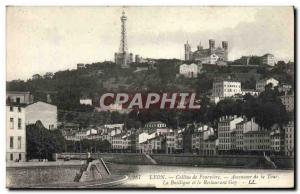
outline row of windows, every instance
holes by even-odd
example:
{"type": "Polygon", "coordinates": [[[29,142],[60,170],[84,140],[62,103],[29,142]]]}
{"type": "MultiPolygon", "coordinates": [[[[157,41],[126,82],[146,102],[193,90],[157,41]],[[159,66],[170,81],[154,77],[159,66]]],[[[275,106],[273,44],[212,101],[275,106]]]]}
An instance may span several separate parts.
{"type": "Polygon", "coordinates": [[[244,139],[245,143],[268,143],[269,141],[269,139],[245,139],[245,141],[244,139]]]}
{"type": "MultiPolygon", "coordinates": [[[[21,135],[20,137],[19,135],[17,138],[17,149],[21,149],[22,139],[21,135]]],[[[10,140],[9,144],[11,149],[12,149],[16,148],[14,146],[14,136],[10,136],[10,140]]]]}
{"type": "MultiPolygon", "coordinates": [[[[10,106],[10,112],[13,112],[14,111],[14,107],[12,106],[10,106]]],[[[21,110],[22,112],[21,107],[17,107],[18,112],[21,112],[21,110]]]]}
{"type": "Polygon", "coordinates": [[[271,142],[271,145],[280,145],[280,142],[278,141],[274,142],[271,142]]]}
{"type": "MultiPolygon", "coordinates": [[[[18,156],[18,160],[21,161],[22,159],[22,154],[19,154],[18,156]]],[[[14,159],[12,152],[10,155],[10,160],[13,161],[14,159]]]]}
{"type": "MultiPolygon", "coordinates": [[[[10,118],[10,129],[14,129],[14,118],[10,118]]],[[[20,118],[18,118],[18,129],[22,129],[22,119],[20,118]]]]}
{"type": "Polygon", "coordinates": [[[265,145],[256,145],[258,146],[253,145],[255,146],[251,145],[250,146],[246,146],[245,149],[250,150],[256,150],[258,149],[263,150],[261,149],[265,150],[268,150],[269,148],[269,146],[265,145]]]}

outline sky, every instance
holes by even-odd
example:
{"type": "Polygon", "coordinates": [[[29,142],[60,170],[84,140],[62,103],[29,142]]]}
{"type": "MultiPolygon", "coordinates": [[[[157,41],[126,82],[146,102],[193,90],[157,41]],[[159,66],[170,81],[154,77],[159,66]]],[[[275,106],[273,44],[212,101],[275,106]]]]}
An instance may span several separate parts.
{"type": "Polygon", "coordinates": [[[127,26],[128,50],[134,54],[138,54],[143,57],[156,58],[173,58],[184,59],[184,43],[188,40],[194,51],[200,41],[204,48],[208,48],[208,39],[215,39],[218,47],[224,39],[229,42],[229,60],[233,60],[245,55],[262,55],[266,53],[273,53],[277,60],[294,60],[294,15],[292,7],[8,7],[6,15],[6,46],[7,80],[21,79],[25,80],[30,78],[37,73],[42,75],[48,72],[55,72],[61,70],[74,69],[78,63],[90,63],[108,60],[114,61],[114,52],[119,52],[121,24],[120,17],[123,9],[127,17],[127,26]]]}

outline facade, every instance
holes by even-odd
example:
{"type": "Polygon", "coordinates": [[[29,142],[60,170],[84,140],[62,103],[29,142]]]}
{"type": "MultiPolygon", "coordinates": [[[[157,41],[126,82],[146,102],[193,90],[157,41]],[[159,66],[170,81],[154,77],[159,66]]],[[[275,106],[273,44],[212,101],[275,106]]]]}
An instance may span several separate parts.
{"type": "Polygon", "coordinates": [[[213,83],[212,96],[215,97],[223,98],[226,97],[231,97],[237,94],[241,94],[241,82],[237,81],[229,80],[217,80],[219,81],[214,81],[213,83]]]}
{"type": "Polygon", "coordinates": [[[139,145],[140,151],[141,153],[145,153],[149,154],[154,153],[160,153],[165,152],[165,138],[163,135],[156,133],[149,134],[145,132],[143,132],[143,133],[139,135],[139,141],[140,147],[139,145]]]}
{"type": "Polygon", "coordinates": [[[160,121],[154,121],[146,123],[144,129],[149,133],[157,133],[164,134],[168,133],[170,129],[167,128],[166,124],[160,121]]]}
{"type": "Polygon", "coordinates": [[[193,63],[189,65],[188,64],[184,64],[180,65],[179,70],[179,74],[185,76],[183,77],[192,78],[196,78],[198,75],[199,70],[198,65],[197,65],[194,63],[193,63]]]}
{"type": "Polygon", "coordinates": [[[294,157],[294,144],[295,146],[294,137],[295,139],[294,132],[295,134],[294,122],[289,122],[285,127],[284,125],[285,139],[285,143],[284,141],[285,146],[285,150],[284,148],[285,154],[286,156],[290,156],[294,157]]]}
{"type": "Polygon", "coordinates": [[[175,138],[175,152],[178,153],[182,153],[183,151],[183,132],[185,132],[181,129],[177,131],[177,136],[175,138]]]}
{"type": "Polygon", "coordinates": [[[283,105],[284,105],[287,111],[290,112],[294,111],[294,94],[287,94],[285,95],[280,97],[281,100],[283,105]]]}
{"type": "Polygon", "coordinates": [[[7,91],[6,94],[6,99],[7,103],[11,103],[24,104],[29,104],[33,103],[33,97],[30,93],[30,92],[13,91],[7,91]]]}
{"type": "Polygon", "coordinates": [[[215,134],[214,129],[206,125],[201,125],[197,127],[192,135],[192,151],[195,153],[206,156],[209,155],[215,155],[216,153],[216,140],[217,138],[215,134]]]}
{"type": "Polygon", "coordinates": [[[175,144],[176,136],[176,132],[172,130],[170,130],[165,136],[166,146],[165,151],[166,149],[166,154],[171,154],[175,152],[175,144]]]}
{"type": "Polygon", "coordinates": [[[218,151],[219,149],[220,153],[225,153],[233,149],[235,144],[233,140],[231,140],[235,137],[231,134],[236,130],[236,124],[241,122],[243,119],[242,117],[232,116],[226,116],[220,118],[218,124],[218,132],[219,146],[218,151]]]}
{"type": "Polygon", "coordinates": [[[6,106],[6,161],[9,162],[22,161],[22,162],[26,161],[26,130],[25,119],[26,115],[25,111],[25,107],[17,106],[6,106]]]}
{"type": "Polygon", "coordinates": [[[271,150],[273,154],[281,154],[284,150],[284,134],[282,130],[280,129],[277,129],[273,130],[270,134],[270,144],[271,150]]]}
{"type": "Polygon", "coordinates": [[[280,92],[284,92],[286,95],[292,88],[293,87],[289,84],[280,84],[278,87],[278,91],[280,92]]]}
{"type": "Polygon", "coordinates": [[[83,131],[79,131],[75,133],[75,139],[78,139],[80,141],[84,139],[87,139],[87,134],[85,130],[81,130],[83,131]]]}
{"type": "Polygon", "coordinates": [[[262,64],[273,66],[275,65],[275,59],[273,54],[270,54],[268,53],[266,54],[261,57],[262,61],[262,64]]]}
{"type": "Polygon", "coordinates": [[[44,126],[46,128],[50,130],[55,129],[57,129],[57,107],[54,105],[49,104],[44,102],[38,101],[40,102],[36,102],[27,106],[26,107],[26,122],[25,120],[26,125],[30,124],[34,124],[37,122],[36,121],[40,120],[44,126]]]}
{"type": "Polygon", "coordinates": [[[203,141],[202,155],[203,154],[205,156],[212,156],[217,154],[217,150],[216,145],[217,138],[215,136],[211,136],[211,137],[203,141]]]}
{"type": "Polygon", "coordinates": [[[258,96],[259,94],[259,92],[255,90],[247,89],[243,89],[242,88],[241,93],[243,96],[247,94],[249,94],[253,96],[258,96]]]}
{"type": "Polygon", "coordinates": [[[185,55],[185,60],[188,61],[198,61],[204,64],[217,64],[218,61],[228,61],[228,42],[226,41],[222,41],[222,47],[216,47],[215,44],[215,40],[211,40],[213,39],[209,40],[209,48],[205,49],[204,50],[201,44],[201,43],[197,46],[197,50],[193,52],[192,53],[191,48],[188,42],[184,45],[185,55]]]}
{"type": "Polygon", "coordinates": [[[111,146],[113,150],[122,150],[125,148],[123,147],[124,141],[122,137],[125,135],[121,133],[113,135],[111,137],[111,146]]]}
{"type": "Polygon", "coordinates": [[[254,119],[252,119],[249,121],[248,121],[244,119],[242,122],[236,124],[235,139],[236,139],[235,143],[235,149],[238,151],[243,151],[244,149],[244,134],[251,131],[259,131],[259,125],[256,123],[255,123],[254,119]]]}
{"type": "Polygon", "coordinates": [[[256,90],[259,92],[263,92],[265,90],[265,86],[270,85],[268,84],[272,84],[272,88],[276,87],[276,85],[277,87],[279,83],[276,79],[272,78],[267,78],[269,79],[263,79],[257,82],[256,85],[256,90]]]}
{"type": "Polygon", "coordinates": [[[261,154],[265,152],[269,152],[270,150],[270,135],[268,131],[264,131],[260,130],[258,131],[249,131],[245,133],[244,134],[244,143],[243,147],[245,152],[257,153],[261,154]]]}

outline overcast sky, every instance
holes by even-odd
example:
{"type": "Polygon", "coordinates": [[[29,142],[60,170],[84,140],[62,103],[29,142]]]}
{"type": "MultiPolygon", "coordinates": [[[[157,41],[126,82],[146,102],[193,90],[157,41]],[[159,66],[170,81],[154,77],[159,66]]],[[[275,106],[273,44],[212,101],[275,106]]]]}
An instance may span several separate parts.
{"type": "Polygon", "coordinates": [[[184,55],[183,45],[188,39],[194,51],[200,41],[204,48],[208,47],[208,39],[215,39],[217,47],[223,39],[229,41],[229,60],[236,59],[243,55],[262,55],[266,53],[273,53],[277,60],[293,60],[294,54],[294,20],[292,7],[159,7],[37,7],[8,7],[7,12],[7,80],[18,79],[27,79],[36,73],[43,74],[48,71],[53,72],[60,70],[76,68],[76,63],[89,63],[107,60],[113,60],[114,52],[118,52],[120,41],[120,17],[123,9],[128,17],[127,26],[128,47],[130,52],[146,57],[157,58],[178,58],[183,59],[184,55]]]}

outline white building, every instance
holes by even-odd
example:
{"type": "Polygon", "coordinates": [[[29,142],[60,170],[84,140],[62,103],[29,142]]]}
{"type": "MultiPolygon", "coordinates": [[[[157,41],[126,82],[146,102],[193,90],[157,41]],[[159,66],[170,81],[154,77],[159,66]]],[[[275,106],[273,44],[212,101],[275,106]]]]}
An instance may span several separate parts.
{"type": "Polygon", "coordinates": [[[275,59],[273,54],[270,54],[268,53],[266,54],[261,57],[262,59],[262,64],[273,66],[275,65],[275,59]]]}
{"type": "Polygon", "coordinates": [[[285,137],[285,155],[288,156],[294,156],[294,132],[295,130],[294,126],[294,122],[292,121],[293,122],[289,122],[285,127],[284,125],[285,137]]]}
{"type": "Polygon", "coordinates": [[[6,106],[6,160],[7,162],[18,161],[26,161],[26,138],[25,111],[25,107],[17,106],[6,106]]]}
{"type": "Polygon", "coordinates": [[[259,92],[263,92],[265,90],[265,86],[270,85],[268,84],[272,84],[272,88],[275,88],[273,87],[278,86],[279,83],[280,82],[273,78],[269,78],[267,79],[263,79],[257,82],[256,85],[256,90],[259,92]]]}
{"type": "Polygon", "coordinates": [[[123,150],[124,148],[124,139],[122,137],[126,134],[118,133],[120,134],[115,134],[111,136],[111,146],[113,150],[123,150]]]}
{"type": "Polygon", "coordinates": [[[30,124],[35,124],[38,120],[41,121],[45,128],[50,129],[57,129],[57,110],[56,106],[52,105],[42,102],[37,102],[32,104],[27,105],[25,104],[21,106],[20,104],[16,105],[10,104],[6,106],[6,144],[7,142],[6,159],[8,161],[26,161],[26,126],[30,124]]]}
{"type": "Polygon", "coordinates": [[[122,131],[124,127],[124,123],[120,123],[122,124],[105,124],[104,127],[106,130],[110,131],[114,129],[120,129],[122,131]]]}
{"type": "Polygon", "coordinates": [[[195,78],[197,77],[199,72],[199,68],[197,64],[193,63],[189,65],[188,64],[184,64],[180,65],[179,70],[179,74],[184,76],[185,77],[191,78],[195,78]]]}
{"type": "Polygon", "coordinates": [[[253,96],[258,96],[259,94],[259,92],[255,90],[249,89],[243,89],[242,88],[241,93],[243,96],[247,94],[249,94],[253,96]]]}
{"type": "Polygon", "coordinates": [[[215,81],[213,82],[212,97],[217,97],[222,98],[227,97],[231,97],[237,94],[241,94],[241,82],[237,81],[227,80],[218,80],[220,81],[215,81]]]}
{"type": "Polygon", "coordinates": [[[85,105],[92,105],[92,99],[86,98],[82,98],[84,99],[80,99],[80,104],[85,105]]]}

